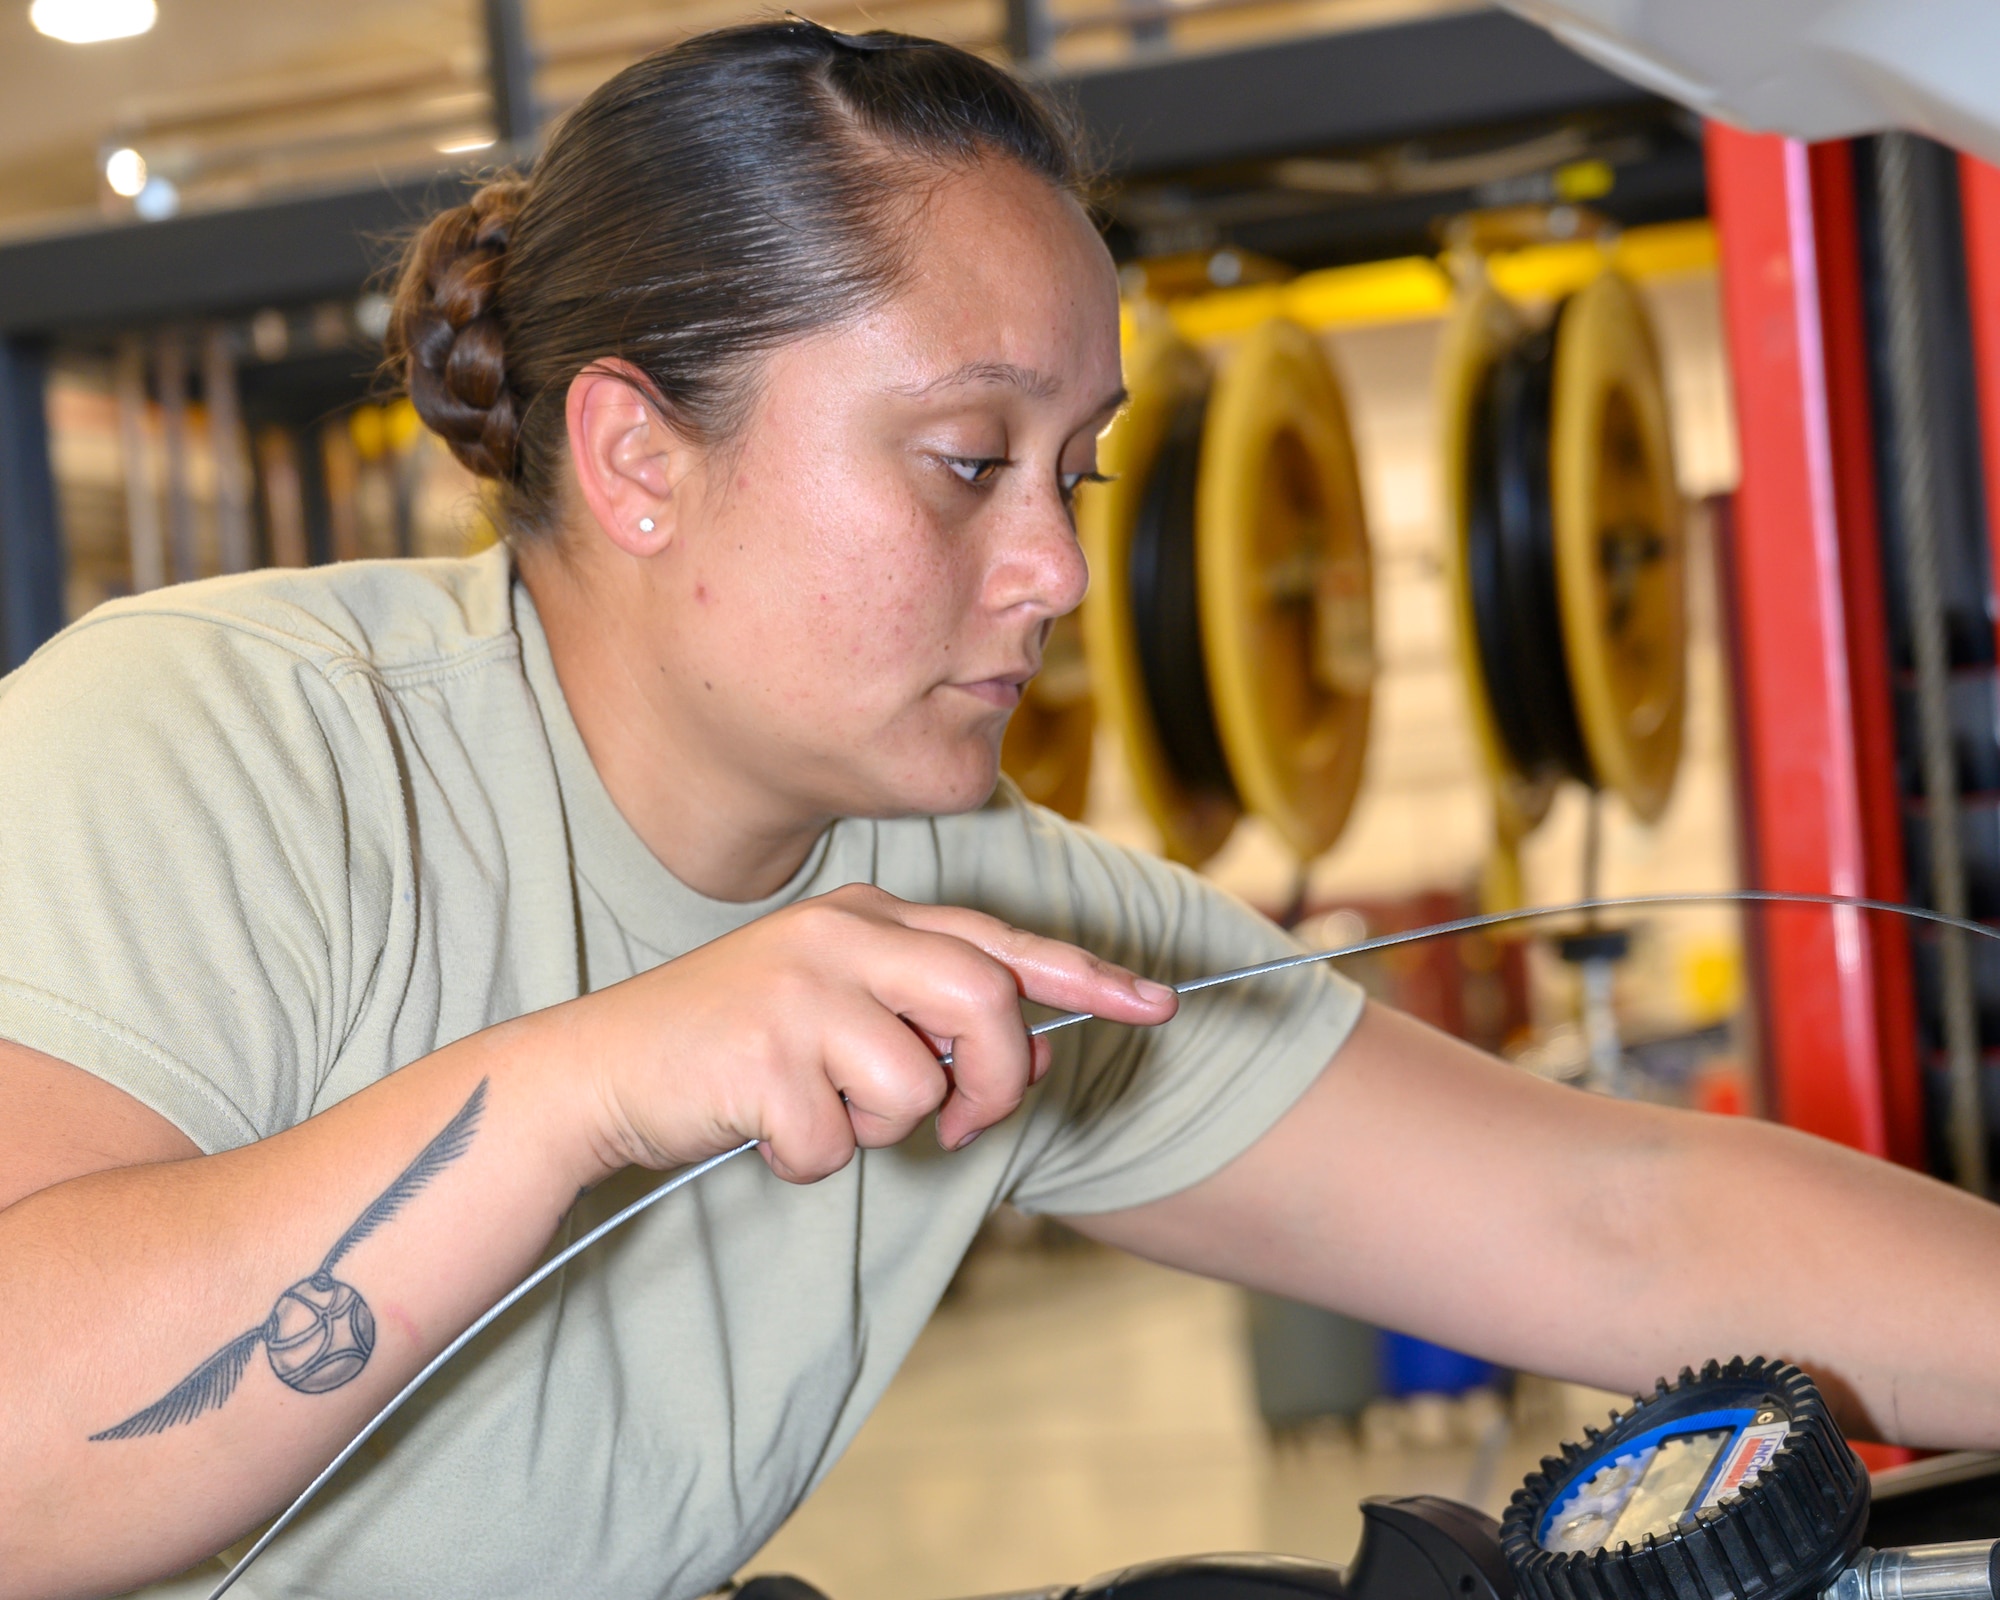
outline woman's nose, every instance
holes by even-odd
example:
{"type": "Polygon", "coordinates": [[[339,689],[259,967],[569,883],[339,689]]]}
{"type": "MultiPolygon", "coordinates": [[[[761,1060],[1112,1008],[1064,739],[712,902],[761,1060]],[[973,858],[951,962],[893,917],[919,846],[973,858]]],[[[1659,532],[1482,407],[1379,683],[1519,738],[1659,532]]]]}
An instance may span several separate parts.
{"type": "Polygon", "coordinates": [[[1013,531],[1010,553],[1002,568],[1002,605],[1030,603],[1047,609],[1051,615],[1065,614],[1081,604],[1088,582],[1088,568],[1077,537],[1070,508],[1053,487],[1045,494],[1037,493],[1023,511],[1013,531]]]}

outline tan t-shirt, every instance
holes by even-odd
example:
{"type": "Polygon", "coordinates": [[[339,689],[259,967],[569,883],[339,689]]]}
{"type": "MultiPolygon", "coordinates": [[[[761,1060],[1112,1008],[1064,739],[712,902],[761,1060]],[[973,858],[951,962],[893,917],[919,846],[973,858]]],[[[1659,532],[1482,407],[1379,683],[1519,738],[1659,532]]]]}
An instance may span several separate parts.
{"type": "MultiPolygon", "coordinates": [[[[567,711],[533,607],[498,550],[467,561],[369,564],[218,580],[100,608],[0,684],[0,1034],[96,1073],[155,1108],[211,1153],[277,1133],[470,1031],[632,976],[794,900],[860,880],[913,900],[972,905],[1166,979],[1263,959],[1291,948],[1279,930],[1185,871],[1118,849],[1003,790],[967,816],[837,823],[783,891],[754,905],[711,901],[673,879],[632,832],[601,785],[567,711]]],[[[1004,1198],[1032,1211],[1084,1214],[1140,1204],[1196,1183],[1246,1148],[1297,1099],[1353,1026],[1359,992],[1316,968],[1198,998],[1157,1032],[1091,1023],[1056,1036],[1053,1070],[1020,1111],[966,1152],[945,1156],[926,1132],[801,1189],[747,1159],[726,1165],[583,1257],[439,1376],[237,1587],[242,1596],[690,1597],[717,1585],[768,1538],[846,1446],[911,1346],[982,1220],[1004,1198]]],[[[564,1231],[571,1238],[658,1180],[635,1171],[580,1200],[564,1231]]],[[[229,1330],[187,1329],[191,1358],[229,1330]]]]}

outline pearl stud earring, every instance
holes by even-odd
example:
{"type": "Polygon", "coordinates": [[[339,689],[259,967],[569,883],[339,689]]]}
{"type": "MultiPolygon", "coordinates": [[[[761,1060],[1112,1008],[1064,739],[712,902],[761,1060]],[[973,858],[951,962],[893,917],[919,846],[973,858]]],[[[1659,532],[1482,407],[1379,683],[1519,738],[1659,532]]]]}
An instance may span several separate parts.
{"type": "Polygon", "coordinates": [[[655,524],[653,519],[649,517],[642,517],[638,523],[639,530],[644,533],[650,533],[654,530],[655,524]]]}

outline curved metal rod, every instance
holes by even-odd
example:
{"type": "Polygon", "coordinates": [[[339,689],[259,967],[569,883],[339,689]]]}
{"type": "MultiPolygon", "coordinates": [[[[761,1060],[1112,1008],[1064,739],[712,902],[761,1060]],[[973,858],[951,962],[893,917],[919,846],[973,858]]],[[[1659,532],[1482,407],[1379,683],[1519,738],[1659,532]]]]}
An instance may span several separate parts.
{"type": "MultiPolygon", "coordinates": [[[[1768,890],[1733,890],[1642,895],[1586,899],[1555,905],[1473,915],[1361,941],[1348,946],[1285,957],[1221,973],[1203,976],[1174,985],[1176,993],[1183,995],[1327,961],[1521,921],[1623,908],[1669,907],[1737,903],[1787,904],[1882,912],[1957,929],[1990,939],[2000,940],[2000,928],[1919,907],[1860,897],[1768,890]]],[[[1052,1018],[1028,1028],[1031,1038],[1094,1019],[1091,1013],[1075,1012],[1052,1018]]]]}
{"type": "MultiPolygon", "coordinates": [[[[2000,928],[1914,906],[1858,897],[1769,890],[1736,890],[1593,898],[1556,905],[1474,915],[1373,938],[1337,948],[1308,952],[1188,980],[1174,986],[1177,993],[1185,995],[1332,960],[1518,922],[1615,909],[1678,907],[1737,903],[1798,905],[1884,913],[1958,929],[1984,938],[2000,940],[2000,928]]],[[[209,1595],[208,1600],[218,1600],[363,1446],[427,1381],[500,1316],[567,1263],[665,1197],[757,1145],[753,1139],[672,1176],[570,1244],[533,1271],[449,1343],[408,1381],[276,1518],[209,1595]]],[[[1041,1036],[1094,1018],[1079,1011],[1047,1019],[1028,1028],[1029,1036],[1041,1036]]]]}

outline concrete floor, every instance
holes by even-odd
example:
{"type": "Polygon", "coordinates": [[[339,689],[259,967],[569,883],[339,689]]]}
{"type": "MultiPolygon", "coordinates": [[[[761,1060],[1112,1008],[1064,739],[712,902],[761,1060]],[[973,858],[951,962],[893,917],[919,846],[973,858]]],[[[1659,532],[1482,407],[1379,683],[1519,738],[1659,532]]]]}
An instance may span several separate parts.
{"type": "Polygon", "coordinates": [[[1497,1510],[1540,1455],[1602,1414],[1610,1396],[1529,1380],[1514,1405],[1376,1407],[1359,1427],[1320,1425],[1274,1445],[1256,1413],[1238,1292],[1090,1246],[1060,1252],[1005,1250],[977,1256],[857,1441],[820,1489],[744,1571],[797,1573],[839,1600],[941,1600],[1071,1582],[1130,1563],[1183,1552],[1269,1550],[1347,1561],[1359,1533],[1358,1500],[1370,1494],[1440,1493],[1497,1510]]]}

